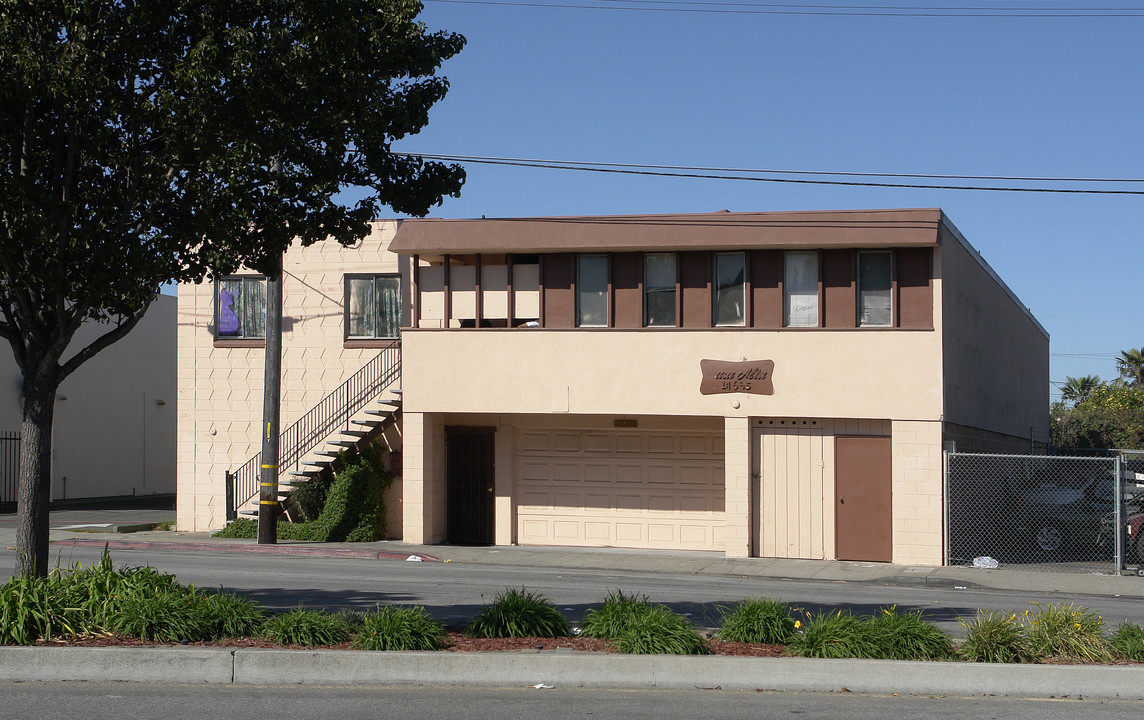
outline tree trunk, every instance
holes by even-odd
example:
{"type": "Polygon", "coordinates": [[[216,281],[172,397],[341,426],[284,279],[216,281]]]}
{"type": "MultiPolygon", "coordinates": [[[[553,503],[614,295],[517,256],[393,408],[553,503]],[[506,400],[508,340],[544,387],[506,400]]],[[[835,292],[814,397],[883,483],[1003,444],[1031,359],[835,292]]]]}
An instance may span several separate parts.
{"type": "Polygon", "coordinates": [[[21,427],[21,449],[17,517],[17,546],[18,556],[17,573],[22,576],[47,576],[49,556],[49,507],[51,487],[51,447],[54,406],[59,380],[53,373],[45,377],[33,371],[25,373],[23,389],[23,415],[21,427]]]}

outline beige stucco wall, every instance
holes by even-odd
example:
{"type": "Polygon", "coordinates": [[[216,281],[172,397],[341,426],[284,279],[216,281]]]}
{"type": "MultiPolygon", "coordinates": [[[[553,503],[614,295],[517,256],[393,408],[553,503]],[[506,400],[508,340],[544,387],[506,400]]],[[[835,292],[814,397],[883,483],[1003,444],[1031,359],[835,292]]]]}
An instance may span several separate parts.
{"type": "MultiPolygon", "coordinates": [[[[812,559],[836,558],[833,521],[834,481],[833,437],[837,435],[890,435],[892,459],[892,561],[901,564],[934,566],[942,563],[943,520],[941,454],[942,425],[941,421],[836,419],[815,421],[817,431],[806,433],[793,429],[801,420],[789,420],[793,433],[805,441],[788,462],[803,461],[802,468],[772,478],[760,464],[776,462],[764,441],[766,420],[733,416],[718,418],[628,415],[638,421],[639,432],[678,432],[723,430],[723,486],[722,541],[727,557],[784,556],[812,559]],[[819,486],[818,495],[804,492],[809,486],[819,486]],[[776,498],[785,498],[781,509],[772,506],[776,498]],[[775,541],[794,546],[778,550],[775,541]],[[817,456],[808,444],[820,445],[817,456]],[[757,487],[758,497],[752,497],[752,486],[757,487]]],[[[506,545],[518,542],[514,438],[524,431],[551,430],[596,433],[610,433],[613,416],[558,414],[538,415],[512,414],[405,413],[404,539],[408,542],[430,544],[446,541],[446,504],[444,454],[445,428],[454,425],[496,427],[496,460],[494,544],[506,545]]],[[[653,541],[644,547],[661,547],[653,541]]]]}
{"type": "Polygon", "coordinates": [[[941,419],[941,353],[938,333],[931,331],[811,331],[567,330],[518,328],[467,330],[408,330],[403,337],[404,392],[407,409],[423,412],[459,412],[684,415],[717,416],[800,416],[934,420],[941,419]],[[700,359],[774,359],[774,395],[700,395],[700,359]]]}
{"type": "MultiPolygon", "coordinates": [[[[168,494],[175,492],[175,439],[176,425],[175,352],[176,298],[164,294],[155,300],[138,325],[127,335],[86,362],[62,383],[57,394],[53,432],[52,479],[52,500],[122,496],[168,494]]],[[[21,374],[6,342],[0,350],[0,430],[19,431],[21,421],[21,374]]],[[[108,330],[107,326],[91,323],[80,328],[64,356],[65,360],[108,330]]]]}
{"type": "MultiPolygon", "coordinates": [[[[941,295],[944,316],[945,420],[950,423],[1025,439],[1025,448],[1032,429],[1042,441],[1048,436],[1049,374],[1049,339],[1047,334],[999,278],[989,270],[980,257],[954,229],[942,228],[942,268],[944,281],[941,295]]],[[[985,448],[958,447],[962,449],[991,449],[985,448]]]]}
{"type": "MultiPolygon", "coordinates": [[[[179,286],[178,333],[178,528],[199,531],[219,529],[225,524],[225,470],[234,470],[259,451],[264,355],[264,348],[214,347],[214,285],[207,283],[179,286]]],[[[350,249],[328,240],[305,248],[294,246],[284,256],[281,427],[286,428],[380,351],[367,348],[344,348],[344,275],[348,273],[399,273],[401,259],[386,250],[398,224],[394,221],[374,223],[371,234],[350,249]]]]}

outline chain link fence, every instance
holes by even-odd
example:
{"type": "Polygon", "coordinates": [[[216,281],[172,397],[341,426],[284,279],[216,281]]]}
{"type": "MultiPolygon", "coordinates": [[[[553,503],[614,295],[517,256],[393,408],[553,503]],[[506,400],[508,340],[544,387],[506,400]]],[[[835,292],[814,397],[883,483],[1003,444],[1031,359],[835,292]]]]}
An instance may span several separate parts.
{"type": "Polygon", "coordinates": [[[1043,571],[1112,573],[1123,569],[1135,570],[1144,560],[1144,540],[1140,539],[1144,515],[1144,452],[1103,452],[1103,456],[1015,455],[946,453],[946,564],[1018,566],[1043,571]]]}

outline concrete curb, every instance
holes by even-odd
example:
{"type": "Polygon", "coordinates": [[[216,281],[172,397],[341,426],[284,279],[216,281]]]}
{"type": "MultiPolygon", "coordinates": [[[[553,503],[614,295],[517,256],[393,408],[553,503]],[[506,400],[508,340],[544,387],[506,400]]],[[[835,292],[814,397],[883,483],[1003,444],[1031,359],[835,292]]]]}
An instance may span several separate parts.
{"type": "Polygon", "coordinates": [[[233,682],[233,663],[232,650],[188,647],[117,648],[14,647],[0,645],[0,681],[112,681],[164,683],[198,683],[229,684],[233,682]]]}
{"type": "Polygon", "coordinates": [[[210,551],[262,554],[295,555],[325,557],[346,557],[385,560],[407,560],[410,556],[415,556],[426,562],[436,562],[439,558],[423,553],[415,553],[380,551],[373,549],[360,549],[331,548],[309,545],[259,545],[252,543],[201,543],[119,540],[112,539],[102,540],[69,539],[53,541],[52,545],[67,546],[106,546],[110,549],[147,550],[210,551]]]}
{"type": "Polygon", "coordinates": [[[557,687],[759,690],[931,695],[1144,699],[1144,666],[1030,665],[784,658],[637,656],[560,651],[529,653],[374,652],[360,651],[173,648],[46,648],[0,647],[0,681],[122,681],[193,684],[386,686],[390,685],[524,687],[541,683],[557,687]]]}

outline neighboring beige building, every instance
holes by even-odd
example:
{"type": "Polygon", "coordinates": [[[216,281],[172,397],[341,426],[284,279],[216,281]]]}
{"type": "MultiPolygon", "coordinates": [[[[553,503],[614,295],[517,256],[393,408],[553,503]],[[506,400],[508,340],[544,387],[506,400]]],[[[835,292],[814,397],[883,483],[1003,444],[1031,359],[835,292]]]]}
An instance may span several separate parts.
{"type": "MultiPolygon", "coordinates": [[[[283,427],[369,359],[351,286],[369,276],[376,297],[401,295],[402,482],[399,491],[402,536],[405,542],[601,546],[722,551],[725,555],[886,561],[934,565],[942,563],[943,509],[942,448],[955,443],[959,450],[1026,450],[1031,435],[1047,436],[1048,335],[939,210],[914,210],[406,221],[383,223],[356,250],[321,244],[286,255],[283,427]]],[[[261,355],[217,334],[214,289],[180,290],[179,525],[189,530],[221,527],[223,478],[257,450],[261,355]]],[[[375,347],[397,332],[367,331],[375,347]]]]}
{"type": "MultiPolygon", "coordinates": [[[[170,495],[175,493],[175,417],[176,297],[159,295],[135,329],[93,357],[62,382],[57,395],[54,420],[51,497],[52,501],[128,496],[170,495]]],[[[19,432],[22,414],[21,374],[6,342],[0,348],[0,377],[8,378],[0,389],[0,432],[19,432]]],[[[65,358],[106,331],[106,327],[89,322],[78,331],[65,358]]],[[[5,491],[0,493],[0,502],[13,501],[5,491]]]]}

